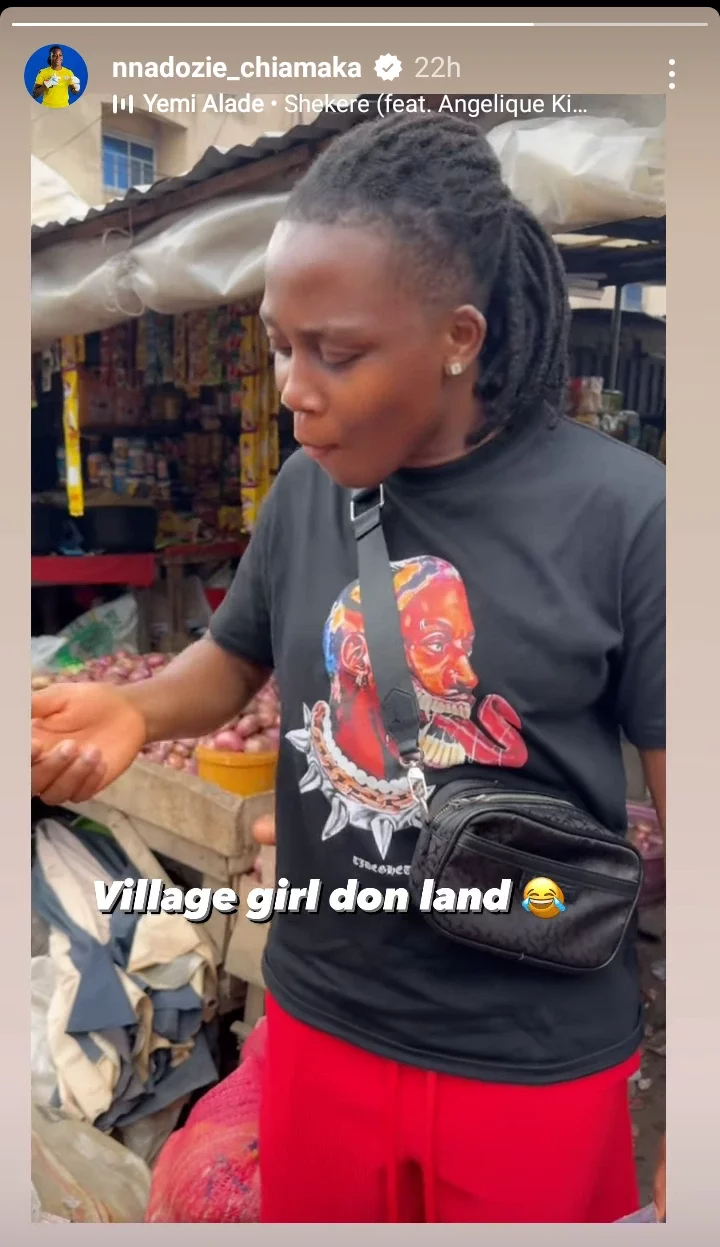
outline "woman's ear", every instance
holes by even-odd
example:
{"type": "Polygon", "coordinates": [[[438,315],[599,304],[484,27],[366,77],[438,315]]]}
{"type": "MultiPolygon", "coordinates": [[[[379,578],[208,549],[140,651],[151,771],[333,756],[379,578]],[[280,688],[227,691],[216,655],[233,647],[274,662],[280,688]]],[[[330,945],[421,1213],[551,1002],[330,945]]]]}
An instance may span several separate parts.
{"type": "Polygon", "coordinates": [[[454,311],[449,331],[446,349],[446,372],[450,375],[460,375],[476,360],[482,350],[487,334],[487,323],[482,313],[472,305],[463,305],[454,311]]]}

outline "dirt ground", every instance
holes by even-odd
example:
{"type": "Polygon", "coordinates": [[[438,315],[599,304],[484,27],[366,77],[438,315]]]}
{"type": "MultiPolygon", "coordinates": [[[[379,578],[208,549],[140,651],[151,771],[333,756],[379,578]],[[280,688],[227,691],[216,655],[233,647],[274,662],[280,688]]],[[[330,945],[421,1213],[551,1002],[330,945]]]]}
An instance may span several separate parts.
{"type": "Polygon", "coordinates": [[[640,930],[648,938],[640,938],[639,949],[646,1016],[646,1033],[640,1077],[632,1088],[631,1107],[636,1137],[636,1158],[643,1205],[651,1198],[653,1176],[659,1144],[665,1127],[665,1060],[666,1024],[664,971],[665,967],[665,905],[660,905],[640,912],[640,930]]]}

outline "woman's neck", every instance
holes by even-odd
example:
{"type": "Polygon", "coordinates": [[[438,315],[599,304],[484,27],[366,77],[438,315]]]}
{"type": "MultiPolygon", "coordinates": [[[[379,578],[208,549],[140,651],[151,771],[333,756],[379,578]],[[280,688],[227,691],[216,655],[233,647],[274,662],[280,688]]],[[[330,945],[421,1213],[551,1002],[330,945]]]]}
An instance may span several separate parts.
{"type": "Polygon", "coordinates": [[[410,469],[420,469],[438,467],[451,463],[473,452],[486,442],[497,436],[498,429],[489,429],[484,437],[482,433],[486,420],[480,402],[470,394],[467,402],[457,406],[455,410],[444,413],[433,432],[413,453],[402,467],[410,469]]]}

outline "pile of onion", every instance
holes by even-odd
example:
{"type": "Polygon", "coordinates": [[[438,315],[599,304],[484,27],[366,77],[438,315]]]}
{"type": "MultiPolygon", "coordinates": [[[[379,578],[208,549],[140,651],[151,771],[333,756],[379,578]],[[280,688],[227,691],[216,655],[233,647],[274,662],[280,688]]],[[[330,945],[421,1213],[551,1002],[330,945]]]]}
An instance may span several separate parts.
{"type": "Polygon", "coordinates": [[[277,689],[272,677],[248,705],[242,715],[235,717],[218,732],[201,739],[200,744],[207,749],[225,752],[252,754],[273,753],[278,751],[280,734],[280,710],[277,689]]]}
{"type": "Polygon", "coordinates": [[[651,857],[662,856],[664,849],[664,840],[660,824],[653,808],[631,803],[628,808],[629,837],[643,857],[651,857]]]}
{"type": "MultiPolygon", "coordinates": [[[[195,751],[198,744],[213,750],[250,754],[273,753],[278,749],[280,728],[279,699],[275,681],[271,678],[248,706],[242,715],[236,717],[217,732],[208,737],[159,742],[146,746],[141,755],[147,759],[172,769],[197,774],[195,751]]],[[[32,677],[32,689],[37,691],[56,683],[102,682],[119,685],[135,683],[153,677],[171,661],[172,655],[153,653],[140,655],[119,649],[115,654],[90,660],[80,670],[32,677]]]]}
{"type": "Polygon", "coordinates": [[[77,670],[61,671],[46,675],[32,677],[32,689],[36,691],[47,687],[54,683],[75,683],[98,682],[120,685],[128,683],[135,683],[151,677],[168,664],[172,655],[153,653],[141,655],[131,653],[126,650],[118,650],[115,654],[91,659],[77,670]]]}
{"type": "Polygon", "coordinates": [[[166,767],[192,774],[197,774],[197,764],[194,754],[197,743],[195,739],[158,742],[149,745],[144,748],[141,755],[147,760],[166,767]]]}

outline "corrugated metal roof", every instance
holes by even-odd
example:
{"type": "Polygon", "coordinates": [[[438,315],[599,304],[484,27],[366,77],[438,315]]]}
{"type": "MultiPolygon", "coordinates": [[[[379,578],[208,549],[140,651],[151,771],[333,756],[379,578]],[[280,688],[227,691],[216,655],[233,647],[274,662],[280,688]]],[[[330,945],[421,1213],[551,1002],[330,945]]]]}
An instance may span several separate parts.
{"type": "MultiPolygon", "coordinates": [[[[372,117],[377,95],[359,96],[370,102],[369,113],[321,113],[312,123],[297,125],[282,135],[265,135],[250,145],[238,145],[228,150],[208,148],[197,163],[185,175],[159,180],[147,189],[131,188],[123,197],[113,200],[102,208],[92,208],[85,217],[62,222],[52,222],[32,227],[31,239],[46,244],[46,240],[82,224],[98,220],[111,227],[113,216],[125,213],[135,205],[157,203],[162,215],[162,199],[230,172],[305,146],[314,147],[372,117]]],[[[665,217],[607,224],[576,231],[557,240],[568,274],[593,276],[602,285],[665,281],[665,217]],[[628,242],[636,243],[629,249],[628,242]]],[[[486,118],[481,128],[490,128],[492,123],[486,118]]]]}
{"type": "Polygon", "coordinates": [[[308,144],[314,146],[368,119],[367,115],[322,113],[311,123],[297,125],[281,136],[263,136],[249,146],[241,144],[225,151],[212,147],[208,148],[196,164],[182,176],[161,179],[146,189],[130,188],[124,196],[110,202],[102,208],[93,208],[83,217],[59,222],[55,221],[31,227],[31,240],[42,236],[43,240],[74,225],[100,219],[109,221],[113,215],[123,212],[137,204],[160,200],[166,196],[212,179],[217,176],[308,144]]]}

